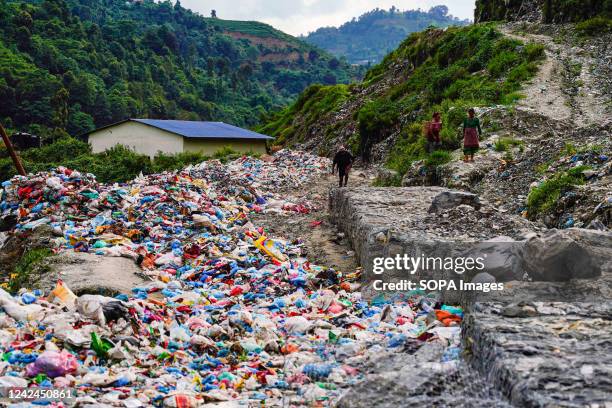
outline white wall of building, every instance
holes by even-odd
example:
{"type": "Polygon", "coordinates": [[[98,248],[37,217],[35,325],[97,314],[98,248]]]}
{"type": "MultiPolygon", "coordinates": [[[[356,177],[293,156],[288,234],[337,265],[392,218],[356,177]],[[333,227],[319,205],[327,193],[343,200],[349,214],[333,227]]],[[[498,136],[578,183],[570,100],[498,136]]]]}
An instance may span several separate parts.
{"type": "Polygon", "coordinates": [[[116,145],[120,144],[130,148],[138,153],[147,155],[152,158],[160,151],[168,154],[183,153],[183,137],[137,122],[130,121],[124,123],[94,132],[89,135],[89,142],[94,153],[100,153],[116,145]]]}

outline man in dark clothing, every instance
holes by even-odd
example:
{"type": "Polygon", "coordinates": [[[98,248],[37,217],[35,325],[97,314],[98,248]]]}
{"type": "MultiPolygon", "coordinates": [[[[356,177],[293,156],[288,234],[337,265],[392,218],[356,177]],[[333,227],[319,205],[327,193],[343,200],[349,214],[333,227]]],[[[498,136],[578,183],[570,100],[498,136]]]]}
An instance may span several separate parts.
{"type": "Polygon", "coordinates": [[[339,180],[339,187],[347,186],[349,173],[354,160],[353,155],[342,145],[339,150],[336,154],[333,160],[332,171],[332,175],[334,172],[336,167],[338,168],[339,180]]]}

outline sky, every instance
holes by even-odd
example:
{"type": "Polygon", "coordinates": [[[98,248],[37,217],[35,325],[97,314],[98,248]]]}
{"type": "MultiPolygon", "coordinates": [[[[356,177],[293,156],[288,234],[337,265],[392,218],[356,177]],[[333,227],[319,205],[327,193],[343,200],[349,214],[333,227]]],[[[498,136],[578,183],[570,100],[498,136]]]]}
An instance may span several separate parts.
{"type": "Polygon", "coordinates": [[[320,27],[331,26],[338,26],[349,20],[375,8],[388,9],[393,6],[401,10],[418,9],[426,10],[436,5],[445,4],[449,9],[449,13],[463,19],[468,18],[472,20],[475,0],[181,0],[181,5],[209,17],[211,9],[216,9],[218,18],[240,20],[253,20],[265,22],[280,30],[295,36],[313,31],[320,27]]]}

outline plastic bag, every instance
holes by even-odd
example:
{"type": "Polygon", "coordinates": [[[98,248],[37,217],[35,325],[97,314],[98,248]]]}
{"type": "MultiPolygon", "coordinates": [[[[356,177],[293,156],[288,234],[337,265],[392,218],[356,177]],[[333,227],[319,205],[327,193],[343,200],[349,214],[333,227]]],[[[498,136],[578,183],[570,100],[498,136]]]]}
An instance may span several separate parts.
{"type": "MultiPolygon", "coordinates": [[[[104,306],[110,303],[120,302],[116,299],[98,295],[82,295],[76,300],[77,311],[82,315],[97,322],[99,325],[105,326],[107,322],[104,306]]],[[[107,307],[107,314],[114,316],[114,307],[107,307]]]]}
{"type": "Polygon", "coordinates": [[[36,304],[22,305],[13,300],[11,296],[6,292],[0,289],[0,304],[8,315],[14,319],[22,322],[29,321],[39,321],[43,319],[45,315],[45,309],[41,306],[36,304]]]}
{"type": "Polygon", "coordinates": [[[290,333],[305,333],[311,328],[312,324],[309,320],[302,316],[293,316],[286,319],[284,327],[290,333]]]}
{"type": "Polygon", "coordinates": [[[8,396],[9,389],[16,387],[23,388],[28,387],[28,382],[25,378],[10,376],[2,376],[0,379],[0,396],[4,397],[8,396]]]}
{"type": "Polygon", "coordinates": [[[74,310],[76,307],[77,296],[72,292],[68,286],[64,284],[62,280],[58,280],[55,288],[51,292],[48,299],[52,303],[54,299],[58,299],[62,305],[66,307],[70,310],[74,310]]]}
{"type": "Polygon", "coordinates": [[[276,247],[274,241],[264,236],[262,236],[254,242],[255,246],[259,249],[264,253],[276,260],[282,262],[286,261],[287,257],[276,247]]]}
{"type": "Polygon", "coordinates": [[[122,302],[118,300],[114,301],[110,301],[107,303],[102,304],[102,308],[105,319],[107,323],[116,321],[122,318],[126,320],[130,318],[129,310],[127,306],[122,302]]]}
{"type": "Polygon", "coordinates": [[[47,350],[38,356],[35,362],[30,364],[26,368],[26,375],[29,377],[33,377],[41,373],[53,378],[76,372],[78,368],[78,362],[75,356],[64,350],[60,351],[52,350],[47,350]]]}
{"type": "Polygon", "coordinates": [[[183,393],[177,394],[179,393],[170,395],[163,400],[163,407],[172,408],[193,408],[198,407],[202,405],[202,401],[197,399],[195,395],[187,394],[183,393]]]}

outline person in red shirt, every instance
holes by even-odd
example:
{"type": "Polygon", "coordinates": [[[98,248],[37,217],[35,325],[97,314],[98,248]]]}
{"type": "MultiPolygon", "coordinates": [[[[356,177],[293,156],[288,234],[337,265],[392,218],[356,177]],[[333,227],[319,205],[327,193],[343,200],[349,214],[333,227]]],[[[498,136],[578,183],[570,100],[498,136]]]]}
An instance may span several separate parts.
{"type": "Polygon", "coordinates": [[[432,120],[426,124],[426,134],[427,142],[426,149],[428,153],[431,153],[437,149],[441,147],[441,142],[440,133],[442,125],[441,116],[439,112],[434,112],[432,116],[432,120]]]}

